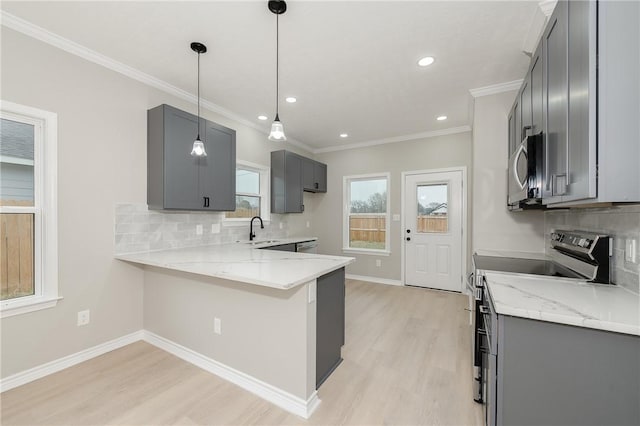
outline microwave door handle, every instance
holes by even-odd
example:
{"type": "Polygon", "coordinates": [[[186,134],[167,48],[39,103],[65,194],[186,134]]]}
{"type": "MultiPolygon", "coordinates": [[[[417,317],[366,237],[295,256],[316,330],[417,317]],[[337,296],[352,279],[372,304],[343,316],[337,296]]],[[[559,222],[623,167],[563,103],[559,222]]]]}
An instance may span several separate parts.
{"type": "Polygon", "coordinates": [[[512,167],[515,179],[519,186],[521,191],[525,188],[525,184],[526,180],[522,180],[519,175],[518,172],[518,160],[522,154],[527,155],[526,148],[526,144],[522,143],[519,148],[514,158],[512,167]]]}

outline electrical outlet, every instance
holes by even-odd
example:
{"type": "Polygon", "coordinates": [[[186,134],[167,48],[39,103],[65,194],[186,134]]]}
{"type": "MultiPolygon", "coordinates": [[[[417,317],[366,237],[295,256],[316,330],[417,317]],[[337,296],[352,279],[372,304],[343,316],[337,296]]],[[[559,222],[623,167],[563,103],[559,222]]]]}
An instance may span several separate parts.
{"type": "Polygon", "coordinates": [[[625,242],[625,261],[627,262],[636,263],[636,240],[633,238],[627,238],[625,242]]]}
{"type": "Polygon", "coordinates": [[[214,333],[220,335],[221,335],[221,319],[216,317],[215,319],[214,317],[214,333]]]}
{"type": "Polygon", "coordinates": [[[376,259],[376,267],[381,267],[381,261],[380,259],[376,259]]]}
{"type": "Polygon", "coordinates": [[[212,224],[211,227],[211,233],[214,234],[219,234],[220,232],[220,224],[218,223],[216,224],[212,224]]]}
{"type": "Polygon", "coordinates": [[[202,235],[203,233],[203,225],[201,224],[197,224],[196,227],[196,235],[202,235]]]}
{"type": "Polygon", "coordinates": [[[310,223],[308,220],[306,223],[306,227],[309,228],[310,228],[310,223]]]}
{"type": "Polygon", "coordinates": [[[89,324],[90,320],[90,310],[85,310],[77,313],[77,326],[83,326],[89,324]]]}
{"type": "Polygon", "coordinates": [[[281,229],[283,229],[283,224],[281,221],[279,224],[279,229],[283,230],[281,229]]]}

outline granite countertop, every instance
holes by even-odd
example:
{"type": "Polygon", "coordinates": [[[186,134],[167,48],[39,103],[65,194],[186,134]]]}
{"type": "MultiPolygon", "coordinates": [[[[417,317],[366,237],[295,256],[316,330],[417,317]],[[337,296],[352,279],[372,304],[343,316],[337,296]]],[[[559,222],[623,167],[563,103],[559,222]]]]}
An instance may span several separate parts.
{"type": "Polygon", "coordinates": [[[499,314],[608,331],[640,336],[640,296],[620,286],[590,283],[580,280],[495,272],[486,272],[486,282],[497,313],[499,314]]]}
{"type": "Polygon", "coordinates": [[[266,247],[315,240],[310,238],[283,238],[266,242],[256,241],[254,245],[247,242],[213,245],[114,255],[116,259],[135,263],[247,283],[262,286],[286,290],[310,281],[327,273],[345,266],[355,261],[352,257],[333,256],[305,253],[299,253],[259,249],[266,247]]]}

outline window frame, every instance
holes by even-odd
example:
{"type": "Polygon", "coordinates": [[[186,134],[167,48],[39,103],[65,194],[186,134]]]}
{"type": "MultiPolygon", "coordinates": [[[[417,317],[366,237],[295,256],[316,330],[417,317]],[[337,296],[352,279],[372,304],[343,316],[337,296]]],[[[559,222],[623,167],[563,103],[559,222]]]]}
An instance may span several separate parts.
{"type": "MultiPolygon", "coordinates": [[[[260,216],[266,224],[270,221],[271,214],[270,209],[270,167],[242,160],[236,160],[236,170],[239,168],[259,173],[259,180],[260,192],[258,195],[260,198],[260,216]]],[[[222,221],[224,226],[245,226],[252,218],[228,218],[225,213],[222,221]]],[[[236,192],[234,196],[248,196],[254,196],[257,194],[241,193],[236,192]]]]}
{"type": "Polygon", "coordinates": [[[345,253],[384,256],[388,256],[391,254],[390,245],[390,229],[391,215],[390,211],[391,183],[390,172],[377,173],[357,175],[343,176],[343,246],[342,251],[345,253]],[[355,181],[380,180],[382,179],[386,180],[386,201],[385,224],[385,249],[379,249],[353,248],[349,246],[349,223],[351,199],[350,198],[350,182],[355,181]]]}
{"type": "Polygon", "coordinates": [[[0,206],[0,213],[19,213],[34,214],[34,294],[0,301],[0,318],[31,312],[56,306],[58,300],[63,299],[58,294],[58,243],[57,220],[57,114],[47,111],[2,100],[0,100],[0,118],[34,125],[34,206],[0,206]]]}

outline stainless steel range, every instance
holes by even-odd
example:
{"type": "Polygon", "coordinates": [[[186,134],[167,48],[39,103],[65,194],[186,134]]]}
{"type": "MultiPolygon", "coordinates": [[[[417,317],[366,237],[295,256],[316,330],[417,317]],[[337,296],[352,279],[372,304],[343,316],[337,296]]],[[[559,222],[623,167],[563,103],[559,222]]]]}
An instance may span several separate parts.
{"type": "Polygon", "coordinates": [[[485,323],[490,320],[491,313],[488,307],[485,280],[485,271],[494,271],[567,278],[607,284],[611,284],[611,259],[612,245],[610,236],[580,231],[554,231],[549,236],[549,242],[552,249],[547,259],[534,259],[477,255],[473,254],[474,274],[470,277],[469,284],[472,284],[475,303],[473,351],[474,371],[474,384],[473,397],[476,402],[484,404],[486,423],[492,425],[491,408],[496,406],[493,400],[495,381],[491,377],[491,349],[485,323]]]}

